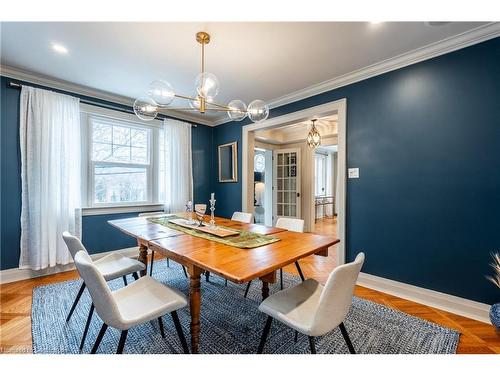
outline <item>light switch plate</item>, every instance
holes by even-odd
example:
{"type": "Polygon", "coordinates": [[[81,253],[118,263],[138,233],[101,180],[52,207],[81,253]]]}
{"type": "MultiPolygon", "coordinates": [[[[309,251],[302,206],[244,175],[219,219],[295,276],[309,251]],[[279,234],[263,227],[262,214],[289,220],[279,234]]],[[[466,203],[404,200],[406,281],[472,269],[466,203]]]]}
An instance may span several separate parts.
{"type": "Polygon", "coordinates": [[[359,178],[359,168],[349,168],[348,171],[348,178],[359,178]]]}

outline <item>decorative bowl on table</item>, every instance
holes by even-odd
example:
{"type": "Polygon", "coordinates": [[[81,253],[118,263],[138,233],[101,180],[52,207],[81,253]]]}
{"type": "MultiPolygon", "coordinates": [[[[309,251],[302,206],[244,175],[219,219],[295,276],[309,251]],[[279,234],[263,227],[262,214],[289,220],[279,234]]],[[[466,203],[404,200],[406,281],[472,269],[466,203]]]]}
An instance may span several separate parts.
{"type": "Polygon", "coordinates": [[[202,226],[203,224],[203,219],[206,212],[207,206],[206,204],[195,204],[195,211],[196,217],[199,222],[199,226],[202,226]]]}

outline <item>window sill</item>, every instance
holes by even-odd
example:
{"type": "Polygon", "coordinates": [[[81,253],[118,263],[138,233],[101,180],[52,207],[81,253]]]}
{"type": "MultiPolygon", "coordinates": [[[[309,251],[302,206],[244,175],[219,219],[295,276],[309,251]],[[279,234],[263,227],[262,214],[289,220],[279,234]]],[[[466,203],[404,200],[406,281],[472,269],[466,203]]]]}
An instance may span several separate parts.
{"type": "Polygon", "coordinates": [[[155,211],[163,211],[164,205],[160,203],[154,204],[139,204],[127,206],[118,206],[100,207],[96,207],[82,208],[82,216],[89,216],[109,214],[128,213],[142,212],[155,211]]]}

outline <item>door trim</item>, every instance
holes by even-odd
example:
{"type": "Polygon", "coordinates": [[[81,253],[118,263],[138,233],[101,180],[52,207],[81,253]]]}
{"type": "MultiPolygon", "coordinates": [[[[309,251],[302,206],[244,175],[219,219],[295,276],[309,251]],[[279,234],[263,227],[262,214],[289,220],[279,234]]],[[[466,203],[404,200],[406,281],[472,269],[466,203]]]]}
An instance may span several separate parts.
{"type": "MultiPolygon", "coordinates": [[[[256,130],[268,129],[309,120],[316,116],[326,116],[336,114],[338,115],[338,167],[339,189],[338,194],[339,198],[338,217],[338,235],[340,240],[337,253],[337,265],[345,264],[346,234],[346,191],[347,177],[346,172],[347,168],[346,161],[346,120],[347,100],[345,98],[302,110],[271,118],[261,122],[242,126],[242,210],[248,213],[252,206],[252,188],[254,181],[253,173],[248,174],[249,158],[253,158],[253,147],[249,147],[249,143],[253,143],[253,134],[248,134],[256,130]]],[[[314,226],[314,216],[312,219],[314,226]]]]}

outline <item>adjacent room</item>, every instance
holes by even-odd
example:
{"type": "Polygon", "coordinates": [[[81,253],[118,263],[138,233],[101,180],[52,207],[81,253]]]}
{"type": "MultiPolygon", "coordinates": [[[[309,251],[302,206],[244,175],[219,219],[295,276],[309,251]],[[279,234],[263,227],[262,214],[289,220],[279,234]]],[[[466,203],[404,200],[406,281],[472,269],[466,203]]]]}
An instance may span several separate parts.
{"type": "Polygon", "coordinates": [[[230,354],[297,354],[307,358],[314,354],[500,354],[500,259],[499,200],[500,178],[500,22],[313,22],[1,22],[1,155],[0,353],[69,354],[230,354]]]}

